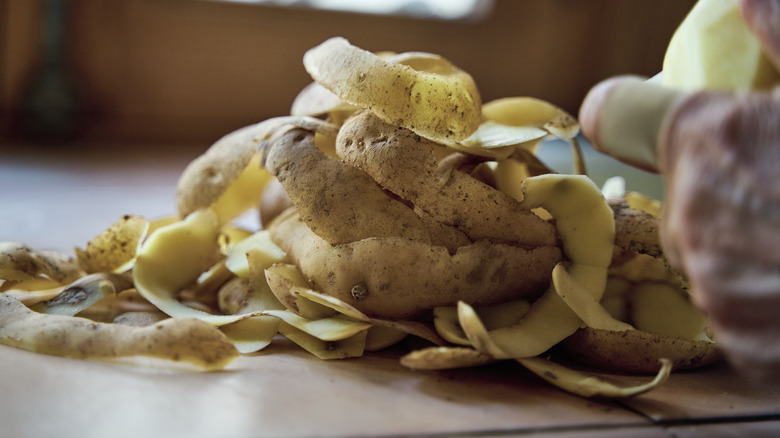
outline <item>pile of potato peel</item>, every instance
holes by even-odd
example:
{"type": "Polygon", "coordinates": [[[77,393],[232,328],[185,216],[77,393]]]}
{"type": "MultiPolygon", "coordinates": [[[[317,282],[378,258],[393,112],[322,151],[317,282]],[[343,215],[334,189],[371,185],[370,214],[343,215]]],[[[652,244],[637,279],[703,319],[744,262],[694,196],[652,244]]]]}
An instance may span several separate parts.
{"type": "Polygon", "coordinates": [[[585,396],[629,397],[662,384],[672,369],[700,367],[720,359],[705,320],[688,301],[684,278],[666,263],[657,238],[658,203],[634,193],[615,190],[607,197],[583,174],[554,174],[534,154],[545,140],[556,137],[572,144],[574,173],[584,173],[576,120],[552,104],[525,96],[482,103],[474,79],[442,57],[426,53],[371,53],[335,37],[306,53],[303,64],[315,80],[294,99],[290,115],[267,120],[227,134],[185,169],[176,188],[177,215],[152,221],[127,214],[70,257],[7,241],[0,246],[0,343],[43,353],[80,358],[105,359],[140,355],[186,362],[208,370],[222,368],[241,354],[260,351],[281,334],[322,360],[355,357],[395,345],[410,336],[432,345],[403,355],[400,362],[409,368],[430,370],[481,365],[511,359],[566,391],[585,396]],[[543,358],[553,347],[603,372],[656,374],[646,385],[619,387],[543,358]],[[262,217],[263,229],[249,230],[236,226],[236,219],[248,212],[262,217]],[[43,337],[43,326],[62,335],[43,337]]]}

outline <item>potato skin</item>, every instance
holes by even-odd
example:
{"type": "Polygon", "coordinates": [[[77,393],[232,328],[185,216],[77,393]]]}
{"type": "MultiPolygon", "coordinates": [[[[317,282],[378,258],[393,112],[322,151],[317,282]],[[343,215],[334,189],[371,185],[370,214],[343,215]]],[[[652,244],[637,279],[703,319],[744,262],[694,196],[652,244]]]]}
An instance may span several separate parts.
{"type": "Polygon", "coordinates": [[[199,209],[208,207],[216,201],[238,177],[258,151],[259,141],[254,138],[260,123],[239,129],[230,133],[221,138],[204,153],[189,163],[181,175],[176,188],[176,199],[178,216],[183,217],[199,209]]]}
{"type": "Polygon", "coordinates": [[[369,237],[399,236],[425,242],[431,242],[453,248],[469,242],[466,236],[456,229],[437,222],[424,215],[419,215],[405,203],[388,195],[365,173],[328,156],[315,145],[313,132],[305,129],[292,128],[286,131],[279,131],[264,147],[266,170],[279,180],[302,218],[317,235],[334,244],[351,242],[369,237]]]}
{"type": "Polygon", "coordinates": [[[659,219],[648,213],[643,211],[630,208],[628,202],[620,198],[614,198],[609,200],[609,204],[614,213],[616,232],[616,245],[626,250],[630,250],[642,254],[647,254],[654,257],[662,257],[663,253],[660,242],[659,229],[659,219]]]}
{"type": "Polygon", "coordinates": [[[427,138],[456,141],[466,138],[476,130],[481,121],[481,98],[475,82],[471,76],[437,55],[427,54],[428,66],[436,65],[436,72],[418,70],[408,65],[383,59],[375,54],[352,45],[344,38],[334,37],[307,51],[303,59],[304,66],[314,80],[329,89],[346,102],[370,110],[386,121],[409,129],[427,138]]]}
{"type": "Polygon", "coordinates": [[[478,180],[467,174],[451,168],[440,168],[434,152],[434,143],[409,130],[386,123],[368,111],[363,111],[350,118],[342,127],[337,137],[337,151],[345,163],[365,171],[380,185],[442,223],[455,227],[464,233],[473,241],[484,239],[527,246],[539,246],[556,244],[557,237],[554,225],[540,218],[514,198],[478,180]]]}
{"type": "Polygon", "coordinates": [[[272,179],[261,196],[258,203],[258,207],[261,226],[266,227],[279,215],[288,208],[292,206],[292,202],[280,182],[276,179],[272,179]]]}
{"type": "Polygon", "coordinates": [[[495,304],[519,297],[536,298],[548,287],[552,269],[562,258],[561,248],[554,246],[543,246],[529,250],[514,245],[497,244],[484,240],[460,247],[452,254],[446,248],[395,236],[380,238],[373,237],[354,242],[332,245],[312,232],[291,208],[273,224],[270,230],[272,238],[292,259],[316,289],[345,301],[372,317],[392,319],[417,319],[436,306],[454,305],[461,300],[471,304],[484,305],[495,304]]]}

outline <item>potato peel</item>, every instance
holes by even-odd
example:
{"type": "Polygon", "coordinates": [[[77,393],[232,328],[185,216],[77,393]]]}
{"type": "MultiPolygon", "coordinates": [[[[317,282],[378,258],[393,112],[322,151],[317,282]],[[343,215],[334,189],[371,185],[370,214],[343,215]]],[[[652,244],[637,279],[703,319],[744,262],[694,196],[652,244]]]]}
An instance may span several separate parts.
{"type": "Polygon", "coordinates": [[[224,223],[238,216],[245,211],[256,206],[265,186],[271,179],[267,173],[259,164],[261,157],[261,146],[268,137],[279,128],[292,123],[316,128],[326,132],[330,124],[310,117],[285,116],[268,119],[262,122],[244,127],[225,135],[189,164],[182,173],[177,183],[176,192],[177,212],[180,217],[185,217],[200,209],[214,208],[219,222],[224,223]]]}
{"type": "Polygon", "coordinates": [[[139,216],[131,215],[125,215],[100,234],[94,238],[86,245],[85,249],[75,248],[75,254],[79,267],[87,273],[108,272],[123,272],[130,269],[142,241],[146,236],[150,226],[148,221],[139,216]]]}
{"type": "Polygon", "coordinates": [[[438,347],[430,347],[413,351],[401,357],[400,362],[402,365],[415,370],[437,370],[461,368],[482,366],[494,363],[496,360],[490,356],[471,348],[457,347],[449,347],[442,346],[438,347]]]}
{"type": "Polygon", "coordinates": [[[286,323],[281,321],[279,327],[279,333],[286,337],[316,357],[325,360],[341,359],[362,356],[365,350],[365,343],[368,330],[363,330],[353,336],[337,341],[324,341],[286,323]]]}
{"type": "Polygon", "coordinates": [[[227,256],[226,262],[226,266],[231,272],[240,277],[248,278],[250,269],[248,254],[251,251],[255,252],[252,263],[259,269],[264,269],[276,263],[280,263],[285,260],[286,255],[282,249],[272,242],[269,232],[265,230],[261,230],[234,245],[227,256]]]}
{"type": "MultiPolygon", "coordinates": [[[[564,251],[573,263],[571,267],[574,278],[589,291],[596,301],[600,300],[606,284],[607,268],[611,263],[614,238],[614,221],[611,210],[598,187],[588,177],[550,174],[529,178],[523,181],[523,204],[529,208],[542,207],[548,210],[555,219],[556,227],[561,238],[564,251]]],[[[518,323],[487,332],[475,311],[464,303],[459,303],[459,316],[462,327],[476,348],[497,358],[520,358],[538,356],[576,331],[583,322],[551,287],[536,301],[518,323]]]]}
{"type": "MultiPolygon", "coordinates": [[[[433,328],[426,324],[415,321],[394,320],[369,317],[359,310],[338,298],[313,290],[299,280],[297,284],[289,278],[291,269],[302,275],[294,266],[288,266],[289,271],[286,279],[279,271],[279,265],[265,271],[273,292],[295,313],[309,319],[319,319],[331,317],[337,313],[358,322],[369,324],[369,329],[376,329],[375,332],[393,330],[405,334],[411,334],[439,345],[444,345],[444,341],[433,328]]],[[[399,334],[386,337],[400,340],[404,336],[399,334]]],[[[368,338],[372,337],[370,332],[368,338]]]]}
{"type": "Polygon", "coordinates": [[[24,244],[16,242],[0,242],[0,279],[15,281],[32,280],[42,276],[65,285],[85,275],[73,258],[56,252],[35,250],[24,244]]]}
{"type": "Polygon", "coordinates": [[[262,312],[264,314],[276,317],[288,324],[323,341],[339,341],[353,336],[370,328],[372,324],[356,321],[339,315],[322,319],[312,320],[302,317],[290,311],[282,310],[270,310],[262,312]]]}
{"type": "Polygon", "coordinates": [[[621,398],[632,397],[646,392],[664,383],[668,378],[672,369],[672,363],[666,359],[662,359],[657,374],[653,380],[647,383],[631,386],[620,386],[593,376],[582,373],[545,359],[539,358],[526,358],[516,360],[536,375],[556,386],[571,393],[586,397],[598,397],[621,398]]]}
{"type": "Polygon", "coordinates": [[[132,287],[132,280],[124,275],[100,273],[87,275],[65,287],[57,296],[29,307],[33,310],[42,313],[73,316],[86,309],[105,297],[117,294],[132,287]]]}
{"type": "Polygon", "coordinates": [[[574,279],[570,272],[568,272],[565,264],[559,264],[553,270],[552,276],[553,280],[553,286],[556,292],[570,308],[587,326],[598,329],[614,331],[621,331],[634,329],[631,325],[613,318],[592,294],[584,287],[574,279]]]}
{"type": "Polygon", "coordinates": [[[412,130],[426,138],[457,141],[466,138],[476,130],[481,120],[481,100],[475,83],[469,75],[442,58],[435,62],[433,72],[416,70],[412,67],[386,59],[352,45],[344,38],[334,37],[307,51],[304,56],[304,66],[314,80],[331,90],[344,101],[357,106],[370,109],[384,120],[412,130]]]}
{"type": "Polygon", "coordinates": [[[217,216],[213,211],[206,209],[194,212],[182,221],[160,228],[151,234],[139,252],[133,272],[134,282],[140,294],[162,311],[173,317],[195,317],[216,325],[229,324],[242,318],[231,316],[212,315],[191,308],[178,301],[177,295],[186,286],[196,281],[199,275],[211,266],[219,250],[217,242],[218,230],[217,216]]]}
{"type": "Polygon", "coordinates": [[[147,327],[135,327],[118,324],[99,323],[87,319],[67,316],[39,314],[30,310],[13,298],[0,295],[0,340],[3,344],[45,354],[83,359],[112,359],[134,356],[144,356],[191,363],[206,370],[222,369],[238,356],[238,352],[230,341],[215,327],[195,319],[168,319],[147,327]]]}

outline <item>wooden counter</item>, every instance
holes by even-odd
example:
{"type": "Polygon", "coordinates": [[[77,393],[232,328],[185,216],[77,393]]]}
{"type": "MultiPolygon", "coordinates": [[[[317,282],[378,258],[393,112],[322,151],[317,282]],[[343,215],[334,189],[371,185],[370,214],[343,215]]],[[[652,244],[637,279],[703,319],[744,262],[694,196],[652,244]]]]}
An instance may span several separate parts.
{"type": "MultiPolygon", "coordinates": [[[[206,373],[164,366],[152,367],[51,357],[0,346],[0,431],[6,437],[93,436],[127,437],[372,436],[432,436],[655,437],[772,436],[780,435],[780,390],[749,387],[725,364],[689,373],[674,373],[666,385],[636,398],[620,401],[582,399],[557,390],[536,378],[516,363],[503,363],[482,368],[436,372],[411,371],[398,364],[399,351],[388,351],[351,360],[320,361],[282,339],[258,354],[241,357],[222,372],[206,373]]],[[[17,240],[39,249],[70,251],[73,246],[80,246],[126,212],[154,217],[173,212],[173,189],[180,171],[201,149],[186,148],[93,146],[85,148],[0,146],[0,241],[17,240]]]]}

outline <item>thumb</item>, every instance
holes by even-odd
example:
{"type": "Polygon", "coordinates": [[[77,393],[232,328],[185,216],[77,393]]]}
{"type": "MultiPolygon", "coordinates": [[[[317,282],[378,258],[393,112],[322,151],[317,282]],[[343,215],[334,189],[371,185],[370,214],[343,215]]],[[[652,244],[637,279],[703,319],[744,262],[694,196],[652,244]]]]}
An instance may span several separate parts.
{"type": "Polygon", "coordinates": [[[666,116],[677,103],[687,95],[683,92],[662,86],[635,76],[622,76],[605,80],[592,88],[584,100],[579,113],[579,120],[583,134],[596,149],[617,159],[648,171],[658,172],[659,168],[657,147],[659,135],[662,131],[666,116]]]}

